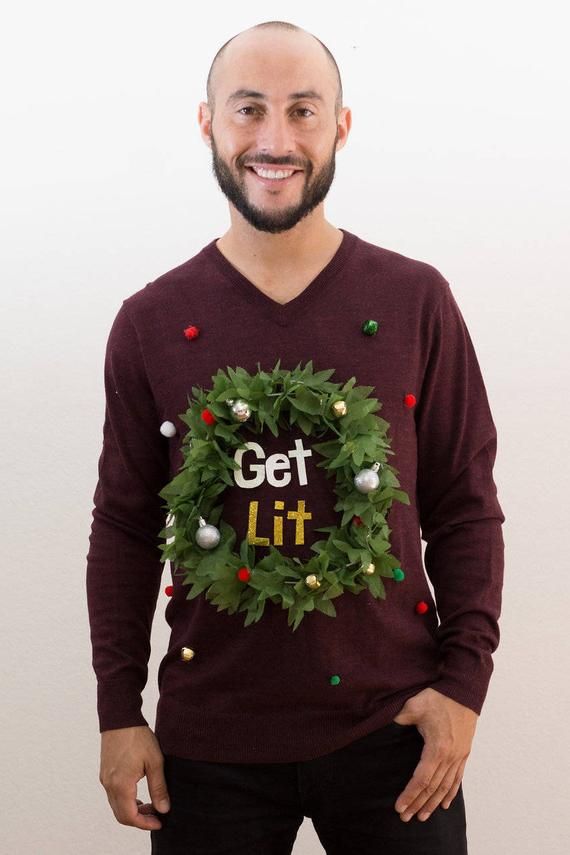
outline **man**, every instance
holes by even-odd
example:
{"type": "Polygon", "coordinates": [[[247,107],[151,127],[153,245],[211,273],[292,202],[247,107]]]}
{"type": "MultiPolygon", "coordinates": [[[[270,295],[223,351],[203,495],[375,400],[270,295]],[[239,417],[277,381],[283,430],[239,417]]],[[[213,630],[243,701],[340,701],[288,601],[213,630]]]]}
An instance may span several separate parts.
{"type": "MultiPolygon", "coordinates": [[[[238,34],[218,51],[208,77],[208,101],[199,104],[199,131],[212,152],[214,174],[229,203],[231,228],[197,255],[124,301],[109,337],[105,371],[107,407],[87,571],[87,585],[102,744],[100,778],[118,822],[151,831],[152,852],[289,853],[302,818],[310,815],[327,853],[417,852],[456,855],[467,851],[461,782],[492,669],[491,655],[497,646],[503,566],[502,514],[492,476],[497,437],[472,342],[448,284],[434,267],[365,242],[325,220],[323,203],[334,177],[336,152],[345,146],[351,125],[335,60],[319,39],[291,24],[269,21],[238,34]],[[271,369],[278,356],[288,369],[312,357],[320,368],[336,367],[339,383],[352,377],[375,388],[392,431],[393,459],[411,503],[390,509],[392,548],[400,560],[402,584],[392,584],[385,600],[347,593],[336,599],[336,618],[311,612],[293,634],[281,609],[269,603],[262,621],[245,629],[241,615],[221,612],[203,596],[189,600],[178,576],[167,590],[171,642],[159,670],[160,697],[155,736],[140,709],[150,647],[150,632],[162,567],[156,546],[166,510],[157,493],[181,467],[182,415],[190,388],[211,386],[214,373],[227,365],[271,369]],[[136,784],[146,775],[152,805],[136,800],[136,784]],[[425,563],[436,596],[432,601],[421,562],[420,530],[426,546],[425,563]]],[[[263,483],[256,494],[243,477],[224,493],[224,518],[258,543],[268,543],[273,508],[289,508],[301,493],[312,512],[305,542],[286,527],[289,551],[307,561],[319,524],[338,521],[331,484],[314,464],[306,435],[267,435],[256,447],[263,483]],[[296,436],[309,467],[308,486],[295,470],[281,493],[266,483],[270,450],[287,463],[296,436]]]]}

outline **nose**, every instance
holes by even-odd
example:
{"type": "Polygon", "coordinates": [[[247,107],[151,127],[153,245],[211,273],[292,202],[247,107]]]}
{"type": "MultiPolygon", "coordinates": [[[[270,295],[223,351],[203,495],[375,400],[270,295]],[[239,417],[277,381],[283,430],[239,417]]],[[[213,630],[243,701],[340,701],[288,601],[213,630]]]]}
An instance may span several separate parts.
{"type": "Polygon", "coordinates": [[[264,120],[260,125],[257,137],[257,147],[260,152],[266,153],[275,158],[290,155],[294,150],[293,130],[290,126],[288,117],[283,115],[279,112],[274,111],[266,115],[264,120]]]}

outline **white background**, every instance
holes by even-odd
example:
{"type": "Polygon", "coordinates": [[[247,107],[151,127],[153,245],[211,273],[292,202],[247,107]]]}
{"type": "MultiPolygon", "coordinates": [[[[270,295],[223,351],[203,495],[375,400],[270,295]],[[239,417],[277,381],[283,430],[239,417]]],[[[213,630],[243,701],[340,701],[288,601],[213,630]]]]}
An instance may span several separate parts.
{"type": "MultiPolygon", "coordinates": [[[[353,126],[326,203],[326,218],[367,240],[434,265],[448,279],[474,340],[500,439],[495,474],[505,516],[506,564],[501,644],[495,655],[495,669],[464,777],[470,855],[560,855],[570,850],[568,815],[568,508],[569,222],[570,81],[565,3],[501,2],[267,2],[202,4],[187,2],[21,2],[3,16],[0,55],[3,130],[0,139],[2,265],[2,542],[5,549],[0,595],[2,633],[1,776],[2,850],[11,855],[133,855],[150,851],[150,833],[117,824],[99,781],[99,738],[85,595],[85,559],[103,420],[103,354],[110,325],[124,298],[194,254],[229,227],[228,206],[211,173],[211,154],[199,136],[197,113],[211,60],[223,41],[254,23],[279,18],[304,26],[327,44],[339,63],[353,126]]],[[[156,669],[168,642],[164,597],[158,606],[144,710],[152,725],[156,699],[156,669]]],[[[323,852],[308,819],[299,832],[294,852],[308,855],[323,852]]]]}

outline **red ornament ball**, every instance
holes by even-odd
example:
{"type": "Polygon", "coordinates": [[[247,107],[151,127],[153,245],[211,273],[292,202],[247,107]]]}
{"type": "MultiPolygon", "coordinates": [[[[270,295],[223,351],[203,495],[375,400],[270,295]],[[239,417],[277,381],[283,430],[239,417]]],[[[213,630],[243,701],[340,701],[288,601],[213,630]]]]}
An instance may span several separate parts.
{"type": "Polygon", "coordinates": [[[421,601],[416,604],[415,609],[416,613],[421,614],[425,614],[429,609],[428,605],[425,601],[421,601]]]}
{"type": "Polygon", "coordinates": [[[201,413],[201,418],[206,424],[211,425],[216,422],[216,418],[208,409],[204,409],[201,413]]]}
{"type": "Polygon", "coordinates": [[[360,516],[356,515],[354,515],[352,519],[352,521],[354,525],[359,526],[363,525],[363,521],[360,516]]]}
{"type": "Polygon", "coordinates": [[[173,595],[173,591],[174,589],[172,585],[169,585],[165,587],[164,592],[169,597],[173,595]]]}
{"type": "Polygon", "coordinates": [[[200,328],[194,325],[191,325],[184,329],[184,335],[188,340],[192,340],[198,337],[200,333],[200,328]]]}
{"type": "Polygon", "coordinates": [[[251,571],[245,566],[240,568],[237,572],[236,576],[240,581],[245,582],[249,581],[251,575],[251,571]]]}
{"type": "Polygon", "coordinates": [[[405,406],[409,408],[413,407],[416,403],[416,397],[411,393],[409,393],[404,396],[404,402],[405,406]]]}

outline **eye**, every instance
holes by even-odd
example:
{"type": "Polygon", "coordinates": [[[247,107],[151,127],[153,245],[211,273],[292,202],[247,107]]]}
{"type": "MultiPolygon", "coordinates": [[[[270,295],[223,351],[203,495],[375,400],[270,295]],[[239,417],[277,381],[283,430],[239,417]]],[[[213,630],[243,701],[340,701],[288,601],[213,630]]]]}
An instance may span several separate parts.
{"type": "MultiPolygon", "coordinates": [[[[239,108],[237,112],[243,115],[250,115],[250,113],[245,113],[242,111],[251,111],[256,112],[256,108],[250,105],[239,108]]],[[[309,116],[304,116],[308,118],[308,117],[314,115],[313,111],[308,108],[299,108],[294,112],[298,113],[302,113],[309,114],[309,116]]]]}

